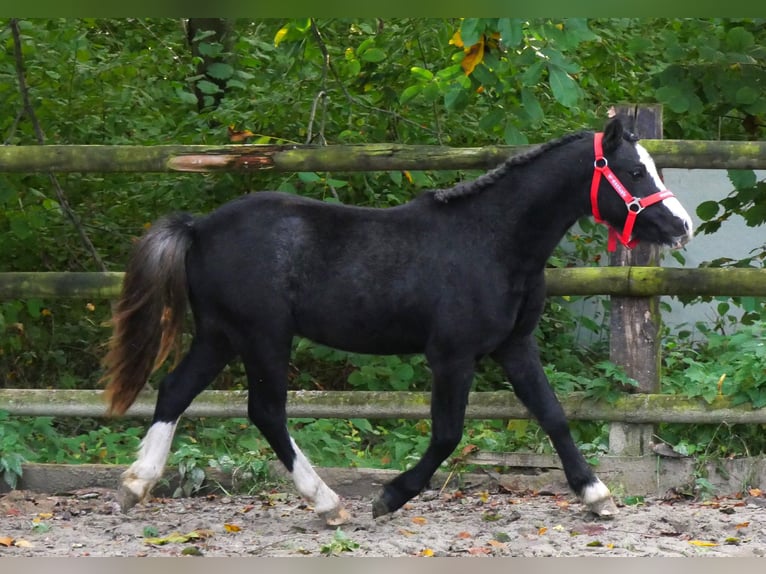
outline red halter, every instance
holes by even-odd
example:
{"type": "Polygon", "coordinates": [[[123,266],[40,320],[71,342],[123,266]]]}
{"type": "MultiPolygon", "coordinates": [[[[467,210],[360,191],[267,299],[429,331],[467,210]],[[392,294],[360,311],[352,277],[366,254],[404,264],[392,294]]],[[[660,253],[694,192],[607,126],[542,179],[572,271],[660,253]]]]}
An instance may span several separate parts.
{"type": "Polygon", "coordinates": [[[594,172],[591,187],[591,196],[592,212],[596,222],[605,224],[609,228],[608,243],[608,249],[611,253],[616,250],[617,240],[631,250],[639,241],[630,239],[637,215],[647,207],[673,196],[673,193],[668,190],[663,190],[642,198],[634,198],[608,166],[607,160],[604,156],[602,148],[603,133],[599,132],[594,135],[594,149],[595,153],[594,172]],[[598,206],[598,192],[602,174],[628,207],[628,214],[621,234],[601,218],[598,206]]]}

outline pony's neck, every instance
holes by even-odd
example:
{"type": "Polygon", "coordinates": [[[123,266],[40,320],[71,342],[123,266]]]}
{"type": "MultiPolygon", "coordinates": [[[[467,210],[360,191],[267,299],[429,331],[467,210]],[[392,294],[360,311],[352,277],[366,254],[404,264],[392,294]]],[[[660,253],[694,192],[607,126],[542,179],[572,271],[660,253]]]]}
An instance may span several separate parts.
{"type": "Polygon", "coordinates": [[[582,155],[574,153],[570,146],[582,145],[582,143],[571,143],[559,149],[554,149],[527,165],[518,166],[506,174],[489,194],[495,195],[495,208],[501,206],[499,211],[514,219],[505,229],[504,238],[507,249],[516,254],[518,259],[528,261],[533,266],[543,267],[555,248],[576,221],[590,213],[589,188],[592,171],[592,163],[579,161],[582,155]]]}

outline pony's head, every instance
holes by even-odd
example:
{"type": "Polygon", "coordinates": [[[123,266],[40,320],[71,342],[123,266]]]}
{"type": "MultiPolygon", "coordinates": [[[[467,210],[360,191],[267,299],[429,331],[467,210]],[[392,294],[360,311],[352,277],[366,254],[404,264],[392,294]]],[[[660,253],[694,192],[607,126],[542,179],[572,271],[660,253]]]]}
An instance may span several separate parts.
{"type": "Polygon", "coordinates": [[[644,147],[637,143],[638,138],[625,130],[618,117],[608,123],[603,133],[594,134],[594,169],[591,187],[591,204],[594,217],[610,226],[610,250],[618,240],[631,247],[639,241],[668,245],[675,248],[682,246],[692,238],[692,220],[681,204],[665,186],[651,157],[644,147]]]}

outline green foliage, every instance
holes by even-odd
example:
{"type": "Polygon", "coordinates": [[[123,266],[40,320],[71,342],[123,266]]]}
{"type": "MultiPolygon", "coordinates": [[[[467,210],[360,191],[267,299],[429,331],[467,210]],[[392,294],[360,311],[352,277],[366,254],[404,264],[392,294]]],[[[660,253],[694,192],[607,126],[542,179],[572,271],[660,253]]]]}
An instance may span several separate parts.
{"type": "Polygon", "coordinates": [[[0,410],[0,474],[7,485],[12,489],[16,488],[17,481],[22,475],[22,465],[26,460],[25,455],[31,453],[28,447],[18,424],[14,424],[9,418],[8,413],[0,410]]]}
{"type": "Polygon", "coordinates": [[[345,552],[352,552],[360,547],[359,543],[353,541],[339,526],[334,532],[332,540],[320,547],[320,551],[323,555],[332,556],[337,556],[342,554],[345,552]]]}
{"type": "Polygon", "coordinates": [[[203,450],[198,445],[183,444],[179,449],[172,453],[168,460],[170,464],[177,467],[179,478],[179,485],[173,493],[174,497],[184,496],[187,497],[196,493],[201,489],[205,479],[204,463],[208,458],[203,450]]]}

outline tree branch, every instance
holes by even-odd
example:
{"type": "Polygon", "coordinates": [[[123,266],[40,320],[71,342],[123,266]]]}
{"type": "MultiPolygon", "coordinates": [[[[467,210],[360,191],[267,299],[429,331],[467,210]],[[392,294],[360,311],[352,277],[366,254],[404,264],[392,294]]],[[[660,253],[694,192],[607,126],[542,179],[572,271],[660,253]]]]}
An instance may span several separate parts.
{"type": "MultiPolygon", "coordinates": [[[[23,113],[27,115],[32,124],[38,144],[43,145],[45,141],[45,136],[37,118],[29,96],[29,90],[26,81],[18,19],[12,17],[10,24],[14,45],[15,64],[19,86],[23,104],[23,113]]],[[[53,173],[49,173],[49,177],[57,196],[59,204],[69,220],[74,226],[83,244],[94,260],[98,268],[102,271],[107,270],[98,252],[86,233],[78,216],[71,207],[57,178],[53,173]]]]}

